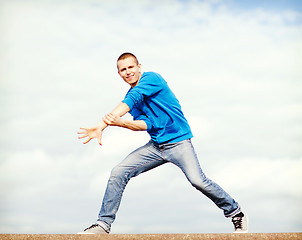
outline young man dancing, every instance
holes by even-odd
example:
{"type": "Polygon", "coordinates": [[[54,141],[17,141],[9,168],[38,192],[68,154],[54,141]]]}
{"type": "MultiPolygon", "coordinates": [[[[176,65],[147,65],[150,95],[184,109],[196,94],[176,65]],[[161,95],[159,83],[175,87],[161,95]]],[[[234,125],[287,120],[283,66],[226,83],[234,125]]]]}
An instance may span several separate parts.
{"type": "Polygon", "coordinates": [[[97,221],[91,226],[84,230],[81,234],[108,234],[115,219],[125,187],[131,178],[166,163],[171,162],[180,168],[188,180],[193,186],[216,204],[223,212],[225,217],[231,218],[235,229],[235,233],[244,233],[248,231],[247,220],[247,216],[242,212],[238,203],[216,183],[206,177],[201,168],[192,144],[191,139],[193,136],[187,121],[181,109],[179,102],[165,81],[159,74],[152,72],[146,72],[142,73],[141,67],[135,55],[131,53],[124,53],[117,59],[117,64],[118,72],[122,79],[131,86],[123,101],[116,106],[109,114],[105,115],[100,123],[96,126],[92,128],[81,128],[79,139],[86,138],[84,144],[88,143],[91,139],[96,138],[101,146],[102,134],[105,128],[109,126],[116,126],[126,128],[135,131],[147,131],[152,139],[147,144],[130,153],[127,157],[112,170],[97,221]],[[133,120],[128,120],[121,117],[128,112],[133,116],[133,120]]]}

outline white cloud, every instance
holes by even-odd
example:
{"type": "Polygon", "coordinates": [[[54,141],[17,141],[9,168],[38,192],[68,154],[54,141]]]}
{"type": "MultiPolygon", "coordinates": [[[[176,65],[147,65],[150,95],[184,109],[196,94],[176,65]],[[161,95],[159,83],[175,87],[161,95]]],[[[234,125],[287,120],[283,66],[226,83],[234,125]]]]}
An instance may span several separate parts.
{"type": "MultiPolygon", "coordinates": [[[[234,160],[214,173],[214,177],[218,182],[222,182],[225,186],[232,189],[232,192],[244,192],[245,189],[257,189],[254,191],[259,194],[268,196],[271,195],[273,196],[285,194],[285,195],[298,198],[302,197],[302,190],[301,182],[295,180],[299,179],[302,168],[302,159],[268,159],[254,158],[246,159],[242,159],[234,160]]],[[[250,194],[247,190],[246,195],[250,194]]]]}

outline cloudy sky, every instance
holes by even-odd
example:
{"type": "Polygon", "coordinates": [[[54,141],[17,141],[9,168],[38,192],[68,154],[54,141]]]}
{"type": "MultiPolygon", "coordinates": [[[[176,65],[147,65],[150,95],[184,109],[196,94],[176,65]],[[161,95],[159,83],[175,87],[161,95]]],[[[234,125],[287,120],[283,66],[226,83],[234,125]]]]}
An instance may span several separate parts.
{"type": "MultiPolygon", "coordinates": [[[[250,217],[250,232],[285,232],[302,230],[302,80],[302,5],[300,0],[258,0],[254,1],[226,0],[128,0],[75,0],[0,0],[0,105],[0,233],[77,233],[95,221],[100,207],[110,170],[132,150],[144,144],[149,138],[145,132],[134,132],[113,127],[105,130],[102,148],[94,140],[85,146],[76,138],[79,127],[93,126],[121,101],[129,87],[117,76],[115,61],[123,51],[131,51],[137,55],[145,71],[156,71],[164,77],[179,99],[194,134],[193,142],[203,169],[207,176],[218,183],[238,201],[250,217]]],[[[232,232],[233,225],[211,201],[192,188],[178,168],[169,163],[131,180],[127,187],[112,233],[213,233],[232,232]]]]}

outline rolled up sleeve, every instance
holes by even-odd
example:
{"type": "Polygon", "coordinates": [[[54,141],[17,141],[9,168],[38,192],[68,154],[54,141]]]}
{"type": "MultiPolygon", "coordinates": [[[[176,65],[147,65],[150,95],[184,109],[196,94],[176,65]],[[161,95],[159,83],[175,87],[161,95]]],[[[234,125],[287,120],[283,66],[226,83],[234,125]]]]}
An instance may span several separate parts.
{"type": "Polygon", "coordinates": [[[139,93],[141,92],[135,91],[132,89],[132,91],[131,91],[127,94],[125,98],[122,102],[123,102],[128,105],[130,109],[133,109],[134,106],[139,104],[142,100],[143,102],[143,95],[139,93]]]}
{"type": "Polygon", "coordinates": [[[141,113],[141,111],[135,108],[132,108],[131,112],[130,110],[130,113],[133,117],[134,120],[142,120],[146,123],[147,127],[147,130],[151,130],[152,126],[152,124],[150,120],[149,121],[148,117],[141,113]]]}

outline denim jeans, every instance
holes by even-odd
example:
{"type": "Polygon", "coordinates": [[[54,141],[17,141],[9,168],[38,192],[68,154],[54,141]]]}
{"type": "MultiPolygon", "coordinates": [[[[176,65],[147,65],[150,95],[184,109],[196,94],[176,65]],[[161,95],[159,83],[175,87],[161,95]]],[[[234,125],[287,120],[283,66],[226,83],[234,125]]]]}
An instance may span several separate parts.
{"type": "Polygon", "coordinates": [[[174,164],[180,168],[192,186],[201,192],[214,202],[219,208],[223,210],[225,217],[232,217],[241,211],[240,207],[236,201],[218,185],[214,182],[206,177],[199,164],[197,157],[190,139],[189,139],[175,143],[158,144],[152,141],[150,141],[145,145],[130,153],[122,162],[112,169],[111,175],[109,179],[100,212],[98,218],[97,223],[103,227],[106,231],[110,232],[111,225],[114,221],[119,207],[124,190],[129,180],[133,177],[137,176],[141,173],[148,171],[165,163],[170,162],[174,164]]]}

